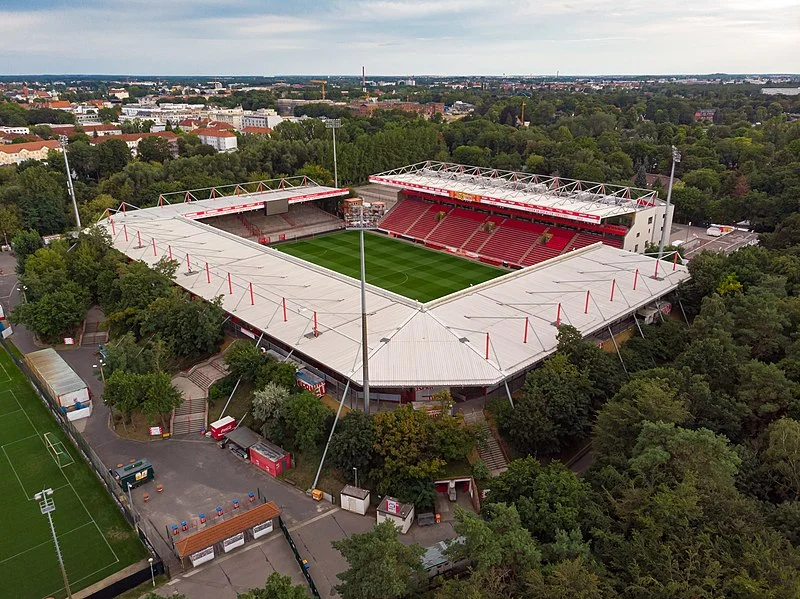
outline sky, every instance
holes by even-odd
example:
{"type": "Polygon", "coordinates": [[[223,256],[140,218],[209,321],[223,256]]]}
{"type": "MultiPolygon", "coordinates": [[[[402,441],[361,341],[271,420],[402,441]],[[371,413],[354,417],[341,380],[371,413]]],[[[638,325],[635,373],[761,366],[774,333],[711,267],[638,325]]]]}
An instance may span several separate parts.
{"type": "Polygon", "coordinates": [[[800,73],[800,0],[225,0],[0,0],[0,74],[239,75],[359,75],[363,64],[369,78],[381,75],[556,75],[726,73],[800,73]]]}

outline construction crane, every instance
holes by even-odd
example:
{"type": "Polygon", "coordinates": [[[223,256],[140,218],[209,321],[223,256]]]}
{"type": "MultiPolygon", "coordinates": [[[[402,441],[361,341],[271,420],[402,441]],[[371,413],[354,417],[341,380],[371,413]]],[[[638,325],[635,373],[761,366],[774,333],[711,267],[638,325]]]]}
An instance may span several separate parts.
{"type": "Polygon", "coordinates": [[[312,83],[319,83],[321,86],[321,92],[322,100],[325,100],[326,97],[325,92],[325,85],[327,84],[327,80],[326,80],[313,79],[309,81],[312,83]]]}

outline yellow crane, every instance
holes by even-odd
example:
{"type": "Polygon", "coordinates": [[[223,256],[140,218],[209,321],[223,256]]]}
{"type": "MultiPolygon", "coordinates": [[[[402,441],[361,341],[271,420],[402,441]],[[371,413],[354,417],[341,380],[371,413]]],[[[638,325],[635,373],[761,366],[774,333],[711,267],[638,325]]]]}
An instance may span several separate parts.
{"type": "Polygon", "coordinates": [[[327,80],[312,79],[310,82],[315,83],[319,83],[321,86],[321,92],[322,100],[325,100],[326,97],[325,92],[325,85],[327,84],[327,80]]]}

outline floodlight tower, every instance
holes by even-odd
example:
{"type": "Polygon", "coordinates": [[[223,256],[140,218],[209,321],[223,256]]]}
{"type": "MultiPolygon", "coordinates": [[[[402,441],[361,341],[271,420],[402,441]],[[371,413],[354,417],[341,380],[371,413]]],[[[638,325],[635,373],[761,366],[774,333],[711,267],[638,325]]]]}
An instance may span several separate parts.
{"type": "Polygon", "coordinates": [[[72,180],[73,176],[68,161],[67,151],[68,139],[66,135],[59,135],[59,142],[62,147],[65,163],[67,182],[67,187],[72,201],[78,232],[82,228],[81,224],[72,180]]]}
{"type": "Polygon", "coordinates": [[[334,167],[335,187],[338,188],[338,169],[337,164],[336,141],[336,129],[341,128],[341,119],[326,119],[326,127],[332,130],[333,140],[333,149],[334,167]]]}
{"type": "Polygon", "coordinates": [[[669,211],[673,186],[674,176],[676,163],[681,162],[681,154],[675,146],[672,146],[672,162],[664,216],[664,223],[662,229],[662,233],[659,246],[658,260],[662,259],[668,234],[667,219],[669,211]]]}
{"type": "Polygon", "coordinates": [[[368,415],[370,410],[369,401],[369,385],[367,327],[366,293],[364,235],[364,231],[377,229],[379,222],[385,211],[385,205],[381,202],[367,203],[362,200],[346,200],[344,214],[346,229],[351,230],[358,230],[360,234],[360,263],[361,285],[362,339],[362,362],[364,405],[364,412],[368,415]]]}
{"type": "Polygon", "coordinates": [[[50,488],[39,491],[33,498],[39,502],[40,510],[42,514],[47,516],[54,543],[59,565],[62,573],[66,593],[68,598],[72,599],[71,591],[56,533],[51,514],[55,509],[55,505],[52,498],[53,490],[50,488]]]}

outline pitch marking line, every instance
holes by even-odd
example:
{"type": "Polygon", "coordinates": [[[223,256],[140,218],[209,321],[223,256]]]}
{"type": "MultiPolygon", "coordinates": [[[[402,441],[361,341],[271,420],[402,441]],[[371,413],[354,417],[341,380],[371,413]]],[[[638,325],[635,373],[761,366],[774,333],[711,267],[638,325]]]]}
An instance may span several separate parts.
{"type": "MultiPolygon", "coordinates": [[[[42,546],[47,545],[52,543],[52,539],[48,539],[48,540],[38,544],[6,558],[2,560],[0,560],[0,564],[7,562],[21,556],[42,546]]],[[[59,534],[56,536],[60,539],[82,528],[91,524],[91,522],[87,522],[64,533],[59,534]]]]}
{"type": "MultiPolygon", "coordinates": [[[[87,515],[93,523],[108,547],[116,561],[115,563],[120,562],[118,557],[97,523],[94,519],[91,513],[86,507],[80,495],[76,490],[62,469],[60,469],[62,476],[70,487],[78,499],[87,515]]],[[[13,390],[9,390],[26,416],[26,417],[44,445],[46,445],[41,435],[36,427],[30,419],[13,390]]],[[[23,485],[6,452],[3,446],[3,452],[6,453],[6,457],[11,465],[11,466],[27,498],[28,496],[23,485]]]]}
{"type": "MultiPolygon", "coordinates": [[[[89,574],[78,579],[71,579],[70,582],[74,584],[91,577],[100,572],[115,565],[119,560],[115,561],[117,562],[112,562],[105,566],[89,574]]],[[[45,595],[43,599],[49,599],[57,593],[63,590],[65,590],[63,586],[55,591],[46,595],[45,595]]]]}
{"type": "Polygon", "coordinates": [[[1,446],[0,447],[4,447],[12,445],[35,437],[39,437],[38,433],[32,435],[6,443],[1,446]]]}
{"type": "Polygon", "coordinates": [[[7,461],[15,475],[19,484],[22,489],[24,495],[27,500],[31,500],[33,498],[27,492],[12,462],[5,449],[5,446],[3,446],[2,449],[7,461]]]}
{"type": "Polygon", "coordinates": [[[0,363],[0,368],[5,376],[5,379],[0,379],[0,383],[8,383],[12,382],[11,376],[10,375],[1,362],[0,363]]]}
{"type": "Polygon", "coordinates": [[[0,414],[0,418],[2,418],[9,415],[14,414],[21,411],[21,409],[16,409],[18,410],[14,410],[0,414]]]}

